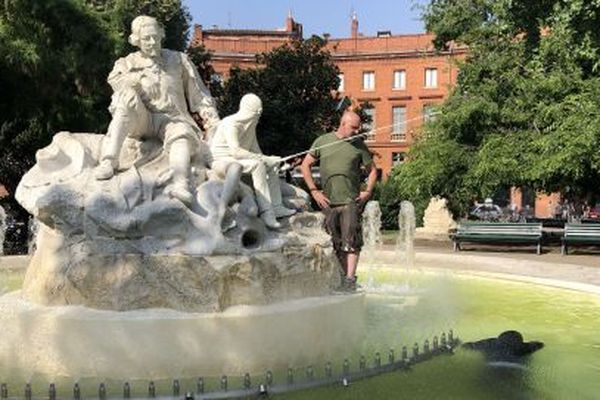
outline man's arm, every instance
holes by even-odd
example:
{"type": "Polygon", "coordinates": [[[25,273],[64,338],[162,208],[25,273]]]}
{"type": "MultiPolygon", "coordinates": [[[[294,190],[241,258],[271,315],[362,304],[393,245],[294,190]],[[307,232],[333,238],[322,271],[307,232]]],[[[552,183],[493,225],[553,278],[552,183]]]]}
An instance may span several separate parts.
{"type": "Polygon", "coordinates": [[[318,189],[312,175],[311,167],[317,160],[314,156],[308,153],[305,157],[301,165],[301,170],[303,178],[307,185],[309,189],[310,193],[313,198],[317,203],[321,209],[329,208],[330,201],[321,190],[318,189]]]}
{"type": "Polygon", "coordinates": [[[239,137],[241,128],[234,123],[229,122],[219,128],[219,129],[223,129],[223,132],[226,144],[230,151],[231,157],[238,159],[255,159],[257,160],[261,159],[261,155],[250,151],[243,148],[240,144],[239,137]]]}
{"type": "Polygon", "coordinates": [[[358,196],[356,200],[362,202],[366,202],[371,196],[377,181],[377,171],[375,167],[373,162],[365,167],[368,171],[367,186],[365,191],[361,191],[358,196]]]}

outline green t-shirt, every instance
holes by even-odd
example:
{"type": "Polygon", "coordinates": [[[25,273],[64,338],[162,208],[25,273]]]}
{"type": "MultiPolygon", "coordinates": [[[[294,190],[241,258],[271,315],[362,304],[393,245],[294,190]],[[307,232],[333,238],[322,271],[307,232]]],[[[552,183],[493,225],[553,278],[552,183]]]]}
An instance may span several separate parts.
{"type": "Polygon", "coordinates": [[[372,163],[372,156],[362,139],[358,137],[352,140],[345,141],[340,139],[333,133],[327,133],[316,139],[312,145],[309,153],[318,160],[320,167],[321,185],[325,195],[329,198],[331,205],[340,205],[347,204],[356,199],[360,191],[361,166],[366,166],[372,163]]]}

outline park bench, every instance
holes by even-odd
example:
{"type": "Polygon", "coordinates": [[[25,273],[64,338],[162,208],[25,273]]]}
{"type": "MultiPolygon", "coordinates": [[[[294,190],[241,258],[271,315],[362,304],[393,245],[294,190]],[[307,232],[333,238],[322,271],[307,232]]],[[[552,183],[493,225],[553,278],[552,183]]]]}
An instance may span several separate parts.
{"type": "Polygon", "coordinates": [[[600,224],[581,224],[567,223],[565,226],[562,239],[561,254],[566,255],[568,254],[568,247],[572,245],[600,245],[600,224]]]}
{"type": "Polygon", "coordinates": [[[454,243],[454,251],[459,251],[461,242],[493,243],[536,244],[537,255],[541,254],[542,232],[542,223],[513,223],[491,222],[465,222],[459,224],[452,238],[454,243]]]}

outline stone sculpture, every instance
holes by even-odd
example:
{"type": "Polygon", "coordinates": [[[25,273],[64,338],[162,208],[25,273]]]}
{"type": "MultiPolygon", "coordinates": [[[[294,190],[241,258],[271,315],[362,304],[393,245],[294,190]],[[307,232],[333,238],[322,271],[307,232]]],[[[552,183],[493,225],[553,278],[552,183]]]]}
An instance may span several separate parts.
{"type": "Polygon", "coordinates": [[[241,174],[251,175],[255,189],[259,212],[262,219],[268,227],[277,229],[281,226],[275,218],[288,217],[294,214],[295,210],[286,208],[282,202],[281,185],[275,167],[282,162],[280,157],[263,155],[256,136],[256,126],[262,112],[262,103],[259,97],[253,94],[246,94],[241,98],[239,110],[236,114],[226,117],[219,125],[214,136],[210,139],[210,146],[213,157],[212,168],[223,177],[229,174],[235,176],[233,182],[239,181],[241,174]]]}
{"type": "Polygon", "coordinates": [[[423,223],[424,227],[417,228],[417,236],[422,239],[439,240],[448,240],[449,231],[456,228],[457,224],[453,219],[447,207],[447,200],[438,196],[437,196],[430,199],[430,201],[424,213],[423,223]]]}
{"type": "Polygon", "coordinates": [[[200,79],[194,66],[185,54],[161,48],[164,31],[153,17],[139,16],[133,20],[129,42],[140,50],[116,61],[108,81],[114,91],[110,110],[113,117],[102,145],[101,161],[95,173],[97,179],[110,179],[120,164],[119,156],[125,139],[130,138],[132,147],[144,139],[159,139],[163,144],[164,149],[168,154],[168,162],[172,176],[172,182],[167,189],[168,194],[188,204],[192,203],[193,198],[188,181],[191,159],[198,151],[201,144],[200,130],[188,110],[199,113],[206,129],[211,130],[215,128],[219,120],[215,104],[208,90],[200,79]]]}
{"type": "Polygon", "coordinates": [[[308,208],[306,193],[289,185],[281,187],[272,167],[280,158],[263,156],[256,142],[255,126],[260,114],[260,99],[254,95],[245,96],[239,112],[219,122],[211,95],[200,81],[194,67],[184,54],[160,48],[163,31],[153,18],[142,16],[133,20],[131,42],[140,47],[139,51],[117,61],[108,79],[115,91],[110,109],[113,116],[107,135],[61,132],[55,135],[51,144],[37,152],[35,166],[24,175],[16,191],[16,198],[40,223],[37,245],[22,288],[25,298],[44,304],[78,304],[101,308],[121,310],[149,307],[167,307],[181,310],[214,311],[234,304],[262,303],[280,298],[322,294],[336,285],[339,277],[327,236],[321,229],[319,214],[303,213],[290,217],[297,208],[308,208]],[[208,145],[187,109],[198,112],[210,136],[214,132],[213,148],[230,152],[216,154],[214,162],[208,145]],[[253,188],[240,182],[241,175],[254,169],[264,171],[262,177],[253,173],[253,188]],[[233,153],[228,141],[219,139],[232,133],[239,134],[240,146],[233,153]]]}

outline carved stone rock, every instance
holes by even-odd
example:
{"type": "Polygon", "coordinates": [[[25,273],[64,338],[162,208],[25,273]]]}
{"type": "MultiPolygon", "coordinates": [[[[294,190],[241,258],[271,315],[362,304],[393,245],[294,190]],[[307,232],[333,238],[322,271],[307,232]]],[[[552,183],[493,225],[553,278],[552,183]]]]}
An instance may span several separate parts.
{"type": "MultiPolygon", "coordinates": [[[[28,299],[46,305],[78,304],[96,308],[119,310],[161,307],[191,311],[215,311],[237,304],[261,304],[282,299],[325,294],[336,285],[339,278],[338,265],[331,253],[329,238],[322,229],[322,216],[318,213],[300,213],[292,217],[280,219],[281,230],[267,229],[260,217],[244,212],[243,198],[227,208],[231,225],[224,231],[217,212],[224,181],[207,179],[207,171],[199,160],[195,165],[194,202],[188,205],[165,194],[161,179],[162,171],[169,170],[163,153],[137,167],[134,161],[131,167],[108,180],[97,181],[93,175],[93,167],[97,162],[101,135],[61,133],[56,135],[51,145],[37,152],[37,163],[23,178],[15,194],[18,200],[40,223],[37,247],[26,276],[22,293],[28,299]]],[[[152,143],[144,143],[146,154],[152,154],[152,143]]],[[[301,191],[297,189],[289,191],[297,196],[301,191]]]]}
{"type": "Polygon", "coordinates": [[[447,207],[447,200],[436,196],[431,199],[428,206],[425,211],[423,221],[425,226],[417,228],[416,236],[423,239],[444,240],[448,240],[448,234],[450,230],[456,228],[456,223],[453,219],[447,207]]]}
{"type": "Polygon", "coordinates": [[[327,294],[339,284],[339,267],[330,247],[314,244],[287,245],[278,251],[231,256],[226,255],[198,256],[178,254],[90,254],[85,252],[82,246],[74,245],[65,248],[61,245],[62,239],[46,229],[40,232],[40,245],[29,266],[22,291],[23,297],[37,303],[48,305],[81,305],[93,308],[123,311],[144,308],[169,308],[183,311],[206,312],[220,311],[237,304],[263,304],[290,299],[327,294]]]}

